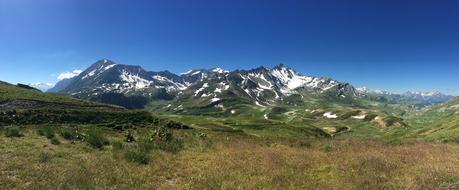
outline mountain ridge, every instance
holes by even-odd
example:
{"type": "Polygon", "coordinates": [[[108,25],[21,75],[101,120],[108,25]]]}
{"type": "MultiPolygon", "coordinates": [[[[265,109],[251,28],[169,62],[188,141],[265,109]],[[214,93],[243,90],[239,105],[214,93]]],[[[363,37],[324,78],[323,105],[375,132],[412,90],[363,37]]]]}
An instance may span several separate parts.
{"type": "Polygon", "coordinates": [[[130,96],[137,95],[145,97],[150,101],[161,100],[168,100],[202,99],[212,103],[222,99],[221,94],[245,100],[259,106],[279,104],[284,104],[284,98],[296,97],[302,100],[307,96],[327,96],[333,100],[340,101],[373,97],[381,99],[390,99],[397,102],[406,101],[417,101],[420,106],[428,105],[445,102],[453,97],[437,93],[431,93],[442,97],[436,99],[416,96],[416,93],[397,95],[383,91],[376,91],[365,88],[356,88],[350,83],[342,82],[326,77],[306,76],[281,63],[271,68],[261,66],[253,69],[228,71],[218,67],[207,69],[193,69],[185,73],[177,74],[167,71],[147,71],[140,66],[119,64],[107,59],[101,59],[75,77],[58,82],[49,92],[59,92],[81,98],[96,100],[100,99],[102,94],[115,93],[130,96]]]}

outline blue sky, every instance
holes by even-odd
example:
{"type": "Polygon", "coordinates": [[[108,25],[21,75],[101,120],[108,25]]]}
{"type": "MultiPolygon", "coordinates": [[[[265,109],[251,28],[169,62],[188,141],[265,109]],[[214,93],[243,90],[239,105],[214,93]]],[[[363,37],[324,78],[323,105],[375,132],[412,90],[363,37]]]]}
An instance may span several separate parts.
{"type": "Polygon", "coordinates": [[[112,0],[0,0],[0,80],[14,83],[57,82],[59,74],[77,69],[83,69],[99,59],[108,58],[120,63],[140,65],[148,70],[168,70],[178,73],[194,68],[206,68],[218,66],[230,70],[239,68],[248,69],[263,65],[271,67],[282,62],[306,75],[326,76],[361,86],[398,92],[410,90],[435,91],[459,95],[459,1],[388,0],[358,1],[346,0],[277,0],[163,0],[144,1],[112,0]]]}

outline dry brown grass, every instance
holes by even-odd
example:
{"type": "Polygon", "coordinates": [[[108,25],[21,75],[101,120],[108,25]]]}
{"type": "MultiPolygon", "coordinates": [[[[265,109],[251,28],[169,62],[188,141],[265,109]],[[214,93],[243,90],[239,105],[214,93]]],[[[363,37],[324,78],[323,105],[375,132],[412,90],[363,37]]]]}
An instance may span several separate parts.
{"type": "Polygon", "coordinates": [[[23,138],[12,138],[0,137],[0,186],[4,189],[115,189],[280,189],[459,189],[459,144],[436,144],[421,142],[412,142],[397,146],[390,146],[378,141],[358,140],[351,139],[306,141],[298,139],[264,139],[213,132],[206,132],[208,137],[203,140],[195,136],[196,131],[187,131],[176,134],[187,140],[187,149],[175,154],[158,151],[150,152],[152,160],[148,165],[136,164],[125,160],[121,153],[106,147],[102,150],[95,150],[82,143],[71,144],[63,139],[61,145],[53,145],[46,139],[28,131],[23,138]]]}

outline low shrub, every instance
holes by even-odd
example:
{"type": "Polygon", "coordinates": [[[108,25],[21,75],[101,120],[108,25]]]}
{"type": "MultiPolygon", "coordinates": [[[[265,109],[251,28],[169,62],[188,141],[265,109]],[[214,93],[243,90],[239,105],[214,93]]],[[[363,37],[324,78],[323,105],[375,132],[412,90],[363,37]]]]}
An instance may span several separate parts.
{"type": "Polygon", "coordinates": [[[62,128],[60,132],[60,136],[65,139],[70,141],[77,140],[79,137],[78,133],[74,130],[70,128],[62,128]]]}
{"type": "Polygon", "coordinates": [[[323,147],[324,151],[329,152],[333,150],[334,148],[333,144],[327,144],[323,145],[323,147]]]}
{"type": "Polygon", "coordinates": [[[55,133],[54,128],[50,126],[45,126],[47,127],[42,127],[37,130],[37,131],[40,136],[44,136],[49,139],[51,139],[55,137],[55,133]]]}
{"type": "Polygon", "coordinates": [[[115,142],[113,142],[112,145],[113,150],[119,150],[123,149],[123,144],[121,142],[117,141],[115,142]]]}
{"type": "Polygon", "coordinates": [[[143,150],[149,151],[153,149],[157,149],[169,152],[173,152],[173,153],[177,152],[182,149],[183,149],[184,145],[183,141],[180,139],[173,138],[173,134],[171,129],[164,126],[156,127],[154,131],[144,133],[144,135],[139,136],[137,140],[137,146],[142,147],[143,150]]]}
{"type": "Polygon", "coordinates": [[[168,141],[164,141],[155,143],[155,148],[165,151],[175,153],[183,149],[184,145],[183,140],[174,138],[174,139],[168,141]]]}
{"type": "Polygon", "coordinates": [[[125,132],[124,137],[124,141],[127,142],[134,142],[135,140],[135,139],[131,131],[129,130],[125,132]]]}
{"type": "Polygon", "coordinates": [[[189,129],[192,128],[182,123],[176,122],[177,121],[168,120],[164,125],[164,127],[174,129],[189,129]]]}
{"type": "Polygon", "coordinates": [[[59,145],[60,143],[60,141],[55,137],[54,137],[50,139],[51,144],[55,145],[59,145]]]}
{"type": "Polygon", "coordinates": [[[166,127],[167,126],[158,126],[154,131],[153,135],[152,140],[159,141],[170,141],[172,138],[173,134],[171,129],[166,127]]]}
{"type": "Polygon", "coordinates": [[[109,143],[108,139],[104,136],[100,130],[92,129],[90,130],[89,130],[87,134],[86,139],[85,139],[88,144],[93,147],[96,148],[100,149],[103,148],[104,145],[108,145],[109,143]]]}
{"type": "Polygon", "coordinates": [[[130,148],[125,152],[124,156],[127,161],[134,162],[141,164],[148,164],[150,161],[149,154],[148,156],[149,150],[145,149],[145,147],[141,146],[135,146],[131,148],[130,148]]]}
{"type": "Polygon", "coordinates": [[[19,128],[15,127],[9,127],[5,129],[5,136],[8,137],[21,137],[24,135],[20,132],[19,128]]]}

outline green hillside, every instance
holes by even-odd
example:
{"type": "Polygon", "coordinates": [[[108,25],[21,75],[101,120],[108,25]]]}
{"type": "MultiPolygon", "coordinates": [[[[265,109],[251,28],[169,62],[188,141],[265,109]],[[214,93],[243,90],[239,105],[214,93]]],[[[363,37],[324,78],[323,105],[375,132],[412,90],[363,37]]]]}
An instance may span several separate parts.
{"type": "Polygon", "coordinates": [[[413,132],[411,132],[411,136],[419,136],[425,138],[429,140],[446,142],[450,141],[459,142],[459,97],[446,103],[439,105],[427,108],[421,111],[422,112],[415,113],[407,117],[408,122],[414,127],[413,132]]]}
{"type": "Polygon", "coordinates": [[[6,107],[6,105],[14,106],[12,102],[16,102],[15,106],[20,107],[20,102],[34,102],[42,106],[46,106],[50,107],[59,105],[61,106],[84,107],[95,107],[102,108],[119,109],[119,107],[112,106],[74,98],[67,96],[58,94],[44,93],[38,90],[33,89],[22,86],[14,85],[0,81],[0,98],[1,108],[6,107]]]}
{"type": "Polygon", "coordinates": [[[0,82],[0,125],[13,125],[36,124],[47,124],[66,123],[89,124],[112,123],[122,124],[131,123],[146,123],[155,121],[156,118],[150,113],[145,111],[129,111],[121,107],[81,100],[62,95],[56,94],[44,93],[40,91],[24,85],[14,85],[3,82],[0,82]]]}

